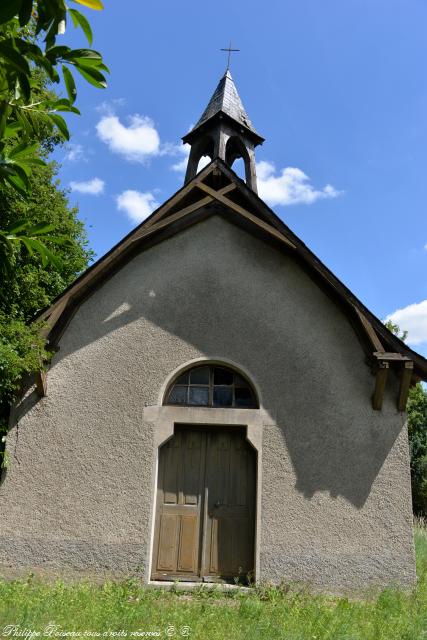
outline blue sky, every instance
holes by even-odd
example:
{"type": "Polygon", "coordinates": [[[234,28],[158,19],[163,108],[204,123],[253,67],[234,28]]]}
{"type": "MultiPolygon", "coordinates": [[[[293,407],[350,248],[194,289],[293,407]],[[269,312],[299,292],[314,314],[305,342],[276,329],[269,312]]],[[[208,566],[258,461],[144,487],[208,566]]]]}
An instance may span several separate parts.
{"type": "MultiPolygon", "coordinates": [[[[78,105],[83,115],[68,117],[72,138],[71,144],[54,155],[61,163],[60,177],[63,185],[73,187],[69,201],[79,206],[80,216],[87,224],[91,245],[99,257],[135,226],[135,222],[181,187],[184,174],[176,169],[185,159],[180,139],[200,116],[225,69],[226,55],[218,50],[231,40],[242,52],[233,55],[231,71],[243,103],[258,132],[267,139],[257,150],[262,195],[276,212],[353,292],[380,318],[402,309],[393,316],[409,333],[410,344],[427,356],[427,176],[427,5],[424,0],[270,0],[264,3],[251,0],[217,1],[213,3],[165,0],[152,3],[139,0],[105,1],[104,12],[86,11],[95,33],[94,47],[101,51],[111,70],[108,89],[100,91],[79,81],[78,105]]],[[[82,35],[70,26],[66,38],[75,46],[85,45],[82,35]]]]}

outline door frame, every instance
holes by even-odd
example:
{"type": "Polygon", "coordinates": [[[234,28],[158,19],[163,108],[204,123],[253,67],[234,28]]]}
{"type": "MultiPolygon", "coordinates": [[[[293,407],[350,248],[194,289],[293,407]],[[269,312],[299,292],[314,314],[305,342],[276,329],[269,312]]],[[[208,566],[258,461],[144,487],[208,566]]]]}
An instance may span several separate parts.
{"type": "MultiPolygon", "coordinates": [[[[215,436],[226,435],[226,441],[232,450],[229,455],[233,455],[233,437],[238,435],[239,451],[243,445],[245,450],[250,456],[250,461],[245,455],[245,464],[242,471],[249,484],[246,507],[247,511],[244,516],[247,520],[248,532],[250,532],[250,542],[253,552],[245,556],[243,564],[253,577],[254,569],[256,494],[256,450],[247,440],[245,427],[235,428],[207,425],[175,424],[174,435],[158,448],[159,468],[158,472],[153,547],[153,564],[150,578],[152,582],[181,580],[187,582],[225,582],[228,574],[222,575],[211,570],[210,552],[212,543],[210,529],[207,525],[213,526],[211,514],[213,506],[207,496],[207,487],[211,486],[208,480],[209,474],[215,473],[216,466],[212,466],[218,442],[215,436]],[[160,480],[161,469],[165,470],[169,456],[168,443],[178,438],[179,455],[189,451],[185,434],[196,434],[200,445],[197,449],[200,457],[197,483],[199,499],[195,505],[179,502],[164,502],[165,485],[160,480]],[[197,521],[197,566],[192,572],[178,567],[173,571],[161,569],[157,566],[158,559],[157,555],[161,548],[162,517],[166,514],[180,516],[196,515],[197,521]],[[246,475],[250,469],[250,480],[246,475]],[[193,513],[196,506],[197,514],[193,513]]],[[[177,454],[174,447],[171,452],[173,458],[177,454]]],[[[231,507],[235,516],[236,504],[231,507]]],[[[183,473],[184,467],[180,466],[179,474],[183,473]]],[[[241,517],[241,508],[237,507],[241,517]]],[[[196,490],[194,485],[191,494],[196,490]]]]}
{"type": "Polygon", "coordinates": [[[262,409],[260,393],[250,373],[246,372],[242,367],[222,358],[199,358],[180,365],[168,377],[162,386],[159,396],[159,404],[143,407],[144,422],[153,424],[153,460],[152,471],[150,541],[146,566],[145,582],[151,582],[151,578],[154,542],[159,455],[159,449],[166,441],[174,435],[175,425],[198,426],[210,428],[218,427],[237,428],[246,428],[246,438],[255,450],[256,460],[255,515],[254,550],[254,582],[258,582],[260,578],[261,505],[262,481],[262,443],[263,425],[272,423],[272,419],[267,412],[262,409]],[[260,408],[252,409],[175,406],[162,404],[165,391],[173,379],[181,370],[193,365],[204,362],[212,364],[225,365],[241,371],[251,382],[257,392],[260,408]]]}

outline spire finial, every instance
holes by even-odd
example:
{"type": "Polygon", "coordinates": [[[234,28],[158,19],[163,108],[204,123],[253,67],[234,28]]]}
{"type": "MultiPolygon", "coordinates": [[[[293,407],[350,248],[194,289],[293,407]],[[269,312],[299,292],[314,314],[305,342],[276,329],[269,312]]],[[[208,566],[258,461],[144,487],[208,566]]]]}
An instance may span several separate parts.
{"type": "Polygon", "coordinates": [[[232,43],[231,40],[228,48],[222,48],[219,50],[223,51],[227,51],[228,53],[227,66],[226,71],[228,71],[230,67],[230,63],[231,53],[234,52],[238,52],[241,50],[239,49],[232,48],[232,43]]]}

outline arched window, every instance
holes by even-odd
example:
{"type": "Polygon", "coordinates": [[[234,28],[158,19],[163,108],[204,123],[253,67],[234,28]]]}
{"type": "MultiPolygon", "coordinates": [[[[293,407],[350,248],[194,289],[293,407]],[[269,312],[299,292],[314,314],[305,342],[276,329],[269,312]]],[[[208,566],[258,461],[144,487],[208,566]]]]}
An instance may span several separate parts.
{"type": "Polygon", "coordinates": [[[166,394],[165,404],[170,405],[234,408],[257,408],[258,404],[256,394],[253,388],[246,378],[230,368],[218,365],[206,365],[202,364],[191,368],[180,374],[171,384],[166,394]]]}

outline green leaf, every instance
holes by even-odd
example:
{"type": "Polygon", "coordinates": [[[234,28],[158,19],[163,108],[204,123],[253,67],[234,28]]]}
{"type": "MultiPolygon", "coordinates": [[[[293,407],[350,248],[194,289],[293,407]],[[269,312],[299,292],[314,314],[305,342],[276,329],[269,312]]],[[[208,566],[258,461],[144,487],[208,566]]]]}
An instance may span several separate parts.
{"type": "Polygon", "coordinates": [[[21,6],[19,12],[19,22],[21,27],[27,24],[31,18],[33,5],[33,0],[21,0],[21,6]]]}
{"type": "Polygon", "coordinates": [[[103,63],[102,63],[97,66],[98,71],[99,70],[102,70],[108,73],[110,73],[110,70],[108,66],[103,63]]]}
{"type": "Polygon", "coordinates": [[[56,114],[49,114],[49,117],[51,120],[56,126],[62,135],[66,140],[69,140],[69,134],[67,126],[65,120],[60,116],[56,114]]]}
{"type": "Polygon", "coordinates": [[[48,74],[51,80],[55,82],[59,82],[59,76],[56,70],[52,65],[49,59],[45,56],[40,48],[32,43],[27,42],[20,38],[15,38],[15,45],[19,50],[22,54],[28,57],[34,61],[37,65],[43,67],[48,74]]]}
{"type": "Polygon", "coordinates": [[[4,132],[3,137],[4,139],[8,139],[12,138],[18,134],[22,129],[22,127],[20,123],[16,121],[10,123],[8,123],[4,132]]]}
{"type": "Polygon", "coordinates": [[[17,234],[17,232],[27,228],[30,223],[28,220],[24,222],[20,222],[7,228],[6,231],[9,234],[13,234],[11,235],[17,234]]]}
{"type": "MultiPolygon", "coordinates": [[[[42,260],[42,266],[45,267],[49,262],[59,268],[62,264],[60,259],[56,256],[48,249],[44,243],[37,239],[33,238],[25,237],[25,245],[30,247],[33,251],[38,253],[42,260]]],[[[24,237],[22,237],[22,241],[24,242],[24,237]]]]}
{"type": "Polygon", "coordinates": [[[99,0],[72,0],[75,2],[82,5],[95,10],[101,10],[104,8],[103,3],[99,0]]]}
{"type": "Polygon", "coordinates": [[[15,112],[16,117],[19,124],[24,131],[26,135],[31,136],[32,136],[34,132],[34,128],[32,124],[28,119],[24,111],[17,109],[15,112]]]}
{"type": "Polygon", "coordinates": [[[31,96],[31,87],[27,75],[22,73],[18,74],[17,83],[16,87],[15,92],[22,93],[25,101],[29,103],[31,96]]]}
{"type": "Polygon", "coordinates": [[[69,237],[65,236],[49,236],[47,239],[49,243],[51,243],[59,245],[64,245],[68,244],[72,245],[72,242],[69,237]]]}
{"type": "Polygon", "coordinates": [[[0,41],[0,56],[8,63],[19,72],[24,74],[28,76],[30,75],[30,69],[27,60],[12,46],[8,42],[4,41],[0,41]]]}
{"type": "Polygon", "coordinates": [[[48,257],[47,250],[44,244],[38,240],[24,236],[18,238],[23,243],[30,255],[33,255],[35,251],[38,253],[42,261],[42,266],[45,267],[48,263],[49,259],[48,257]]]}
{"type": "Polygon", "coordinates": [[[105,77],[96,69],[92,67],[87,67],[80,64],[79,65],[75,64],[76,68],[79,72],[89,83],[98,88],[107,88],[107,83],[105,77]]]}
{"type": "Polygon", "coordinates": [[[69,13],[73,21],[75,27],[80,26],[82,29],[87,39],[90,46],[92,45],[93,37],[92,31],[89,23],[87,19],[83,14],[78,11],[74,9],[69,9],[69,13]]]}
{"type": "Polygon", "coordinates": [[[27,194],[27,183],[17,174],[13,174],[15,175],[10,175],[5,178],[8,183],[21,195],[26,198],[27,194]]]}
{"type": "Polygon", "coordinates": [[[62,56],[65,60],[88,59],[93,59],[102,62],[102,57],[100,53],[94,50],[90,49],[73,49],[68,52],[62,56]]]}
{"type": "Polygon", "coordinates": [[[72,50],[67,46],[57,46],[51,47],[46,50],[46,56],[54,65],[58,58],[62,57],[72,50]]]}
{"type": "Polygon", "coordinates": [[[71,103],[74,103],[77,95],[77,92],[74,79],[72,74],[68,68],[64,65],[62,65],[62,69],[64,81],[69,99],[71,103]]]}
{"type": "Polygon", "coordinates": [[[29,155],[35,154],[39,146],[36,142],[30,145],[24,142],[22,142],[16,146],[11,149],[8,153],[8,157],[14,159],[19,158],[23,158],[29,155]]]}
{"type": "Polygon", "coordinates": [[[55,225],[53,223],[41,222],[28,228],[26,231],[26,235],[30,236],[31,237],[35,235],[45,235],[51,231],[55,229],[55,225]]]}
{"type": "Polygon", "coordinates": [[[32,166],[46,166],[46,162],[45,162],[39,158],[33,157],[35,158],[26,158],[25,160],[25,164],[31,167],[32,166]]]}
{"type": "Polygon", "coordinates": [[[17,15],[20,10],[22,0],[2,0],[0,7],[0,24],[4,24],[6,22],[10,20],[16,15],[17,15]]]}
{"type": "MultiPolygon", "coordinates": [[[[48,0],[45,0],[46,4],[49,5],[48,13],[49,17],[53,16],[46,34],[45,40],[47,48],[51,48],[55,43],[57,35],[61,35],[65,32],[66,14],[66,8],[64,4],[61,0],[57,0],[53,3],[48,0]]],[[[42,26],[42,30],[46,30],[46,26],[42,26]]]]}
{"type": "Polygon", "coordinates": [[[18,173],[24,180],[27,184],[27,189],[29,185],[28,183],[28,179],[31,175],[32,170],[29,164],[27,164],[25,160],[21,161],[12,161],[11,165],[14,171],[18,173]]]}
{"type": "Polygon", "coordinates": [[[63,98],[54,102],[46,103],[46,107],[47,107],[49,111],[59,111],[77,113],[75,114],[80,115],[80,111],[76,107],[71,104],[70,100],[63,98]]]}
{"type": "Polygon", "coordinates": [[[19,240],[25,247],[26,248],[29,255],[33,257],[34,253],[32,245],[31,240],[25,237],[20,237],[16,239],[19,240]]]}

